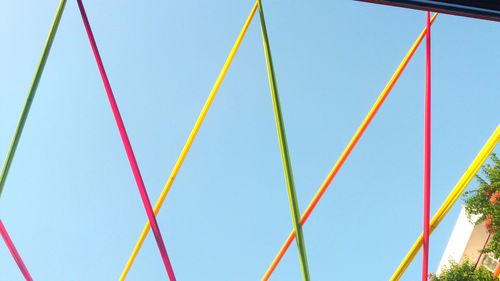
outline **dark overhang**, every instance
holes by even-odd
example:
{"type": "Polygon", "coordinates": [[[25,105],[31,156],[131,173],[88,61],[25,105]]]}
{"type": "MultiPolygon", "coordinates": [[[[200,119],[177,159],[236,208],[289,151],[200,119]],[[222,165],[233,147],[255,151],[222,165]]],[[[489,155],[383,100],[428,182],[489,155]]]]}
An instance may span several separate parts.
{"type": "Polygon", "coordinates": [[[500,0],[474,0],[476,1],[468,0],[429,0],[356,0],[358,1],[369,2],[379,4],[403,7],[422,10],[427,10],[442,13],[477,18],[489,20],[500,21],[500,0]]]}

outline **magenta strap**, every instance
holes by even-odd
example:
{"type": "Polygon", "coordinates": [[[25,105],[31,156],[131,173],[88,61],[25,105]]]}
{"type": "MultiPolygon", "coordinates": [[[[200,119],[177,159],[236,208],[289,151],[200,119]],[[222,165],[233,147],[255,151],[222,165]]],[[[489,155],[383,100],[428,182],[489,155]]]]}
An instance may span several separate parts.
{"type": "Polygon", "coordinates": [[[1,219],[0,220],[0,234],[5,242],[11,254],[18,266],[23,275],[27,281],[31,281],[33,280],[29,272],[12,241],[1,219]]]}
{"type": "Polygon", "coordinates": [[[78,5],[82,18],[99,70],[112,110],[122,141],[124,145],[129,162],[145,209],[160,252],[165,267],[170,280],[175,281],[176,279],[160,232],[151,203],[134,154],[120,113],[110,84],[103,65],[94,37],[83,5],[82,0],[77,0],[78,5]]]}
{"type": "Polygon", "coordinates": [[[429,240],[430,232],[430,212],[431,190],[431,21],[430,12],[427,10],[426,49],[425,90],[424,113],[424,162],[424,202],[423,225],[423,244],[422,267],[422,281],[426,281],[429,280],[428,273],[429,247],[430,239],[429,240]]]}

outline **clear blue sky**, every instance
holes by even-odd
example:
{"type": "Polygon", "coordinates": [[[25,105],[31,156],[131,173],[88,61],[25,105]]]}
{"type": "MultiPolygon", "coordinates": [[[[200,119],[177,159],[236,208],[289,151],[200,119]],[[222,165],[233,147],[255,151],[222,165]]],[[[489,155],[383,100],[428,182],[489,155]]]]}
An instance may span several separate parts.
{"type": "MultiPolygon", "coordinates": [[[[94,60],[75,1],[68,2],[0,203],[0,215],[36,280],[116,280],[146,220],[146,216],[94,60]]],[[[259,280],[292,227],[269,91],[258,19],[255,18],[158,219],[178,280],[259,280]]],[[[426,13],[351,1],[279,1],[264,2],[301,211],[305,207],[424,25],[426,13]]],[[[85,1],[90,20],[152,201],[156,200],[227,55],[254,1],[154,1],[85,1]]],[[[420,49],[304,229],[312,280],[387,280],[421,230],[424,64],[424,52],[420,49]]],[[[500,121],[500,23],[441,15],[433,28],[433,139],[432,210],[433,214],[500,121]]],[[[2,164],[59,1],[3,1],[0,8],[0,156],[2,164]]],[[[129,280],[167,280],[154,239],[150,234],[130,273],[129,280]]],[[[430,267],[434,272],[460,208],[457,204],[432,237],[430,267]]],[[[301,280],[297,251],[294,243],[271,280],[301,280]]],[[[21,274],[4,246],[0,242],[0,280],[22,280],[21,274]]],[[[406,274],[404,280],[420,279],[420,255],[406,274]]]]}

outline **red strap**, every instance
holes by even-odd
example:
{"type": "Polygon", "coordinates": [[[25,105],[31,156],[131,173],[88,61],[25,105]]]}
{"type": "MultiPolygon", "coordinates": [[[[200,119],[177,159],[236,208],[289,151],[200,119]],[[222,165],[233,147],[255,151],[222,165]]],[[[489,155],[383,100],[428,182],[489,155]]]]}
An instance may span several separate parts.
{"type": "Polygon", "coordinates": [[[0,218],[0,234],[5,242],[11,254],[18,266],[20,270],[24,276],[27,281],[31,281],[33,280],[23,261],[18,252],[4,226],[2,221],[0,218]]]}
{"type": "Polygon", "coordinates": [[[428,267],[429,251],[430,219],[430,207],[431,179],[431,33],[430,12],[427,11],[426,49],[426,64],[425,97],[424,135],[424,194],[423,233],[423,253],[422,276],[422,281],[428,281],[428,267]]]}
{"type": "Polygon", "coordinates": [[[144,183],[131,145],[118,107],[109,81],[102,62],[89,22],[82,2],[81,0],[77,0],[78,5],[83,21],[100,73],[112,110],[115,120],[119,130],[134,177],[145,209],[161,255],[165,267],[170,280],[175,281],[176,279],[164,244],[148,194],[144,183]]]}

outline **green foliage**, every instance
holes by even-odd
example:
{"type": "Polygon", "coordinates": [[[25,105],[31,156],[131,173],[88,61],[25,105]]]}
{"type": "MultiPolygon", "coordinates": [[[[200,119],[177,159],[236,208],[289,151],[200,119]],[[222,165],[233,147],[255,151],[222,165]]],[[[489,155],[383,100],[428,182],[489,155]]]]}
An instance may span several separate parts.
{"type": "Polygon", "coordinates": [[[475,222],[476,224],[483,223],[484,225],[492,235],[490,239],[490,242],[483,252],[492,252],[496,258],[500,258],[500,175],[500,160],[494,153],[490,157],[491,163],[484,164],[482,168],[483,177],[477,175],[476,178],[480,186],[474,190],[465,193],[465,207],[469,215],[478,215],[479,219],[475,222]]]}
{"type": "Polygon", "coordinates": [[[444,269],[439,276],[431,274],[430,281],[498,281],[488,270],[483,267],[481,267],[476,270],[474,265],[470,261],[466,261],[465,263],[459,264],[452,262],[450,267],[444,269]]]}
{"type": "MultiPolygon", "coordinates": [[[[479,183],[479,187],[465,193],[465,208],[469,215],[469,220],[473,216],[477,216],[480,218],[473,223],[484,225],[491,234],[490,242],[483,251],[485,253],[492,253],[496,258],[500,258],[500,164],[500,160],[494,153],[490,157],[490,163],[483,164],[482,171],[482,176],[476,175],[477,182],[479,183]]],[[[451,266],[443,270],[439,276],[431,274],[430,281],[498,281],[498,278],[494,277],[486,268],[482,267],[476,269],[474,264],[469,261],[459,264],[451,262],[451,266]]]]}

